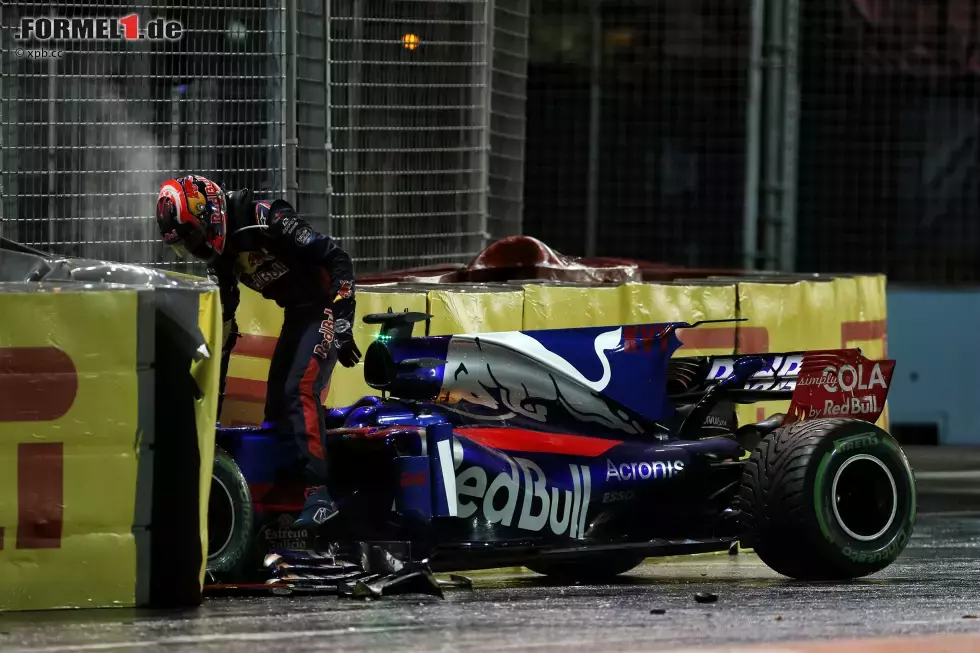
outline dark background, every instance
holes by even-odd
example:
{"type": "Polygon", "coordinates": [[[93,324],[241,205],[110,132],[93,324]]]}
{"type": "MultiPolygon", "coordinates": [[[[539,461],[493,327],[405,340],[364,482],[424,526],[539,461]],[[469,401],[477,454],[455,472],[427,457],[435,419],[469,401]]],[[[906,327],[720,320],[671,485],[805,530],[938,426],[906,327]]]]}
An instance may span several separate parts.
{"type": "MultiPolygon", "coordinates": [[[[801,3],[799,73],[800,95],[797,195],[797,270],[827,272],[885,272],[892,281],[940,284],[974,283],[980,280],[978,200],[978,3],[967,0],[808,0],[801,3]]],[[[747,58],[750,29],[749,2],[713,0],[635,2],[612,0],[602,3],[602,52],[598,253],[709,267],[740,266],[745,193],[747,58]]],[[[527,163],[524,230],[569,254],[584,254],[586,229],[591,41],[586,3],[534,0],[531,4],[531,55],[528,72],[527,163]]]]}

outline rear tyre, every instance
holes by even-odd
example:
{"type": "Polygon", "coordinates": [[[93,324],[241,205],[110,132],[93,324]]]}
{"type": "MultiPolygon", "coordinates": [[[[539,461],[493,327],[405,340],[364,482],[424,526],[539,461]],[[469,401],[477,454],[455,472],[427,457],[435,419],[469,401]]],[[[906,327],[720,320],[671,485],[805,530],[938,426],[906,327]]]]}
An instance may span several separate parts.
{"type": "Polygon", "coordinates": [[[600,582],[610,580],[637,567],[645,560],[645,556],[641,556],[634,554],[611,554],[605,553],[601,555],[590,555],[571,561],[558,561],[540,560],[526,563],[527,568],[535,572],[558,580],[572,582],[600,582]]]}
{"type": "Polygon", "coordinates": [[[846,580],[865,576],[886,568],[901,554],[910,539],[915,520],[917,499],[913,471],[897,442],[885,431],[865,421],[844,418],[811,420],[780,427],[762,440],[745,464],[739,498],[744,528],[743,545],[752,547],[762,560],[776,572],[799,580],[846,580]]]}
{"type": "Polygon", "coordinates": [[[253,510],[250,492],[246,479],[232,457],[220,447],[216,446],[208,509],[208,547],[207,570],[215,575],[226,575],[238,569],[249,548],[253,526],[253,510]]]}

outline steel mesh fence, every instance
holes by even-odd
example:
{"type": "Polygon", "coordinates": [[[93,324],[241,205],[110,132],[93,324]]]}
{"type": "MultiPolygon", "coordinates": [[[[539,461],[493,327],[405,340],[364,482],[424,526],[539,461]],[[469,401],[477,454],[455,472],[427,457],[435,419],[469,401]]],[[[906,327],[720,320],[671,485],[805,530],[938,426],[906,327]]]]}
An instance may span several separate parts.
{"type": "Polygon", "coordinates": [[[481,0],[341,0],[330,3],[329,26],[329,198],[328,209],[332,234],[341,241],[363,271],[430,263],[469,260],[484,247],[486,236],[488,85],[487,1],[481,0]]]}
{"type": "Polygon", "coordinates": [[[0,179],[2,183],[2,235],[58,253],[148,264],[174,264],[173,257],[160,246],[153,216],[157,189],[164,179],[184,171],[198,171],[232,187],[252,187],[260,198],[282,193],[283,102],[283,8],[279,0],[254,0],[208,4],[185,2],[72,2],[5,2],[2,7],[2,126],[0,130],[0,179]],[[157,16],[182,23],[181,40],[17,42],[13,33],[23,16],[75,17],[104,16],[116,18],[137,13],[141,26],[157,16]],[[27,47],[64,52],[62,57],[40,60],[22,55],[27,47]]]}
{"type": "Polygon", "coordinates": [[[722,266],[741,264],[748,139],[746,129],[752,3],[729,0],[659,0],[648,2],[625,0],[541,0],[532,4],[531,58],[528,75],[527,165],[524,230],[570,254],[626,256],[691,265],[722,266]]]}
{"type": "Polygon", "coordinates": [[[883,2],[879,0],[818,0],[802,3],[801,104],[797,266],[803,270],[826,271],[837,270],[887,272],[891,281],[951,284],[977,282],[980,278],[980,99],[980,5],[973,0],[950,0],[946,2],[883,2]]]}
{"type": "Polygon", "coordinates": [[[325,63],[329,55],[329,26],[325,16],[326,4],[321,0],[298,0],[290,17],[288,34],[295,34],[295,39],[288,49],[290,53],[295,52],[296,174],[295,205],[298,211],[320,231],[334,235],[330,218],[331,170],[329,113],[325,110],[329,103],[330,68],[325,63]]]}
{"type": "Polygon", "coordinates": [[[522,233],[523,223],[525,132],[526,131],[527,69],[530,0],[496,0],[493,5],[491,80],[490,149],[488,182],[488,230],[493,239],[522,233]]]}

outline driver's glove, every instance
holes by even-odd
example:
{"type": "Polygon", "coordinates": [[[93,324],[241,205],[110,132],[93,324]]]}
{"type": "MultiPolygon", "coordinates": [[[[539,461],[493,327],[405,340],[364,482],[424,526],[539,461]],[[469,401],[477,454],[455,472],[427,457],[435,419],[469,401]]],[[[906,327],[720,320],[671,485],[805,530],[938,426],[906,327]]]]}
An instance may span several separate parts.
{"type": "Polygon", "coordinates": [[[334,345],[338,351],[338,362],[345,367],[350,368],[354,367],[361,359],[361,352],[354,341],[353,326],[353,321],[355,309],[355,303],[353,298],[346,298],[335,302],[333,307],[334,317],[334,330],[335,334],[334,345]]]}

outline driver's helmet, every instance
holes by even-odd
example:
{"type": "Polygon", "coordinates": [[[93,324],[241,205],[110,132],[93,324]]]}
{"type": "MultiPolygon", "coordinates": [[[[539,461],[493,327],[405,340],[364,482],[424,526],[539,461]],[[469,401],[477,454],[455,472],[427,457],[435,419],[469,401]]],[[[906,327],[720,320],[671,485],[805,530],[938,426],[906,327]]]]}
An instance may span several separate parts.
{"type": "Polygon", "coordinates": [[[164,243],[168,245],[182,258],[190,256],[207,261],[224,251],[227,226],[227,207],[225,193],[217,183],[198,175],[189,175],[168,180],[161,185],[157,201],[156,220],[164,243]]]}

